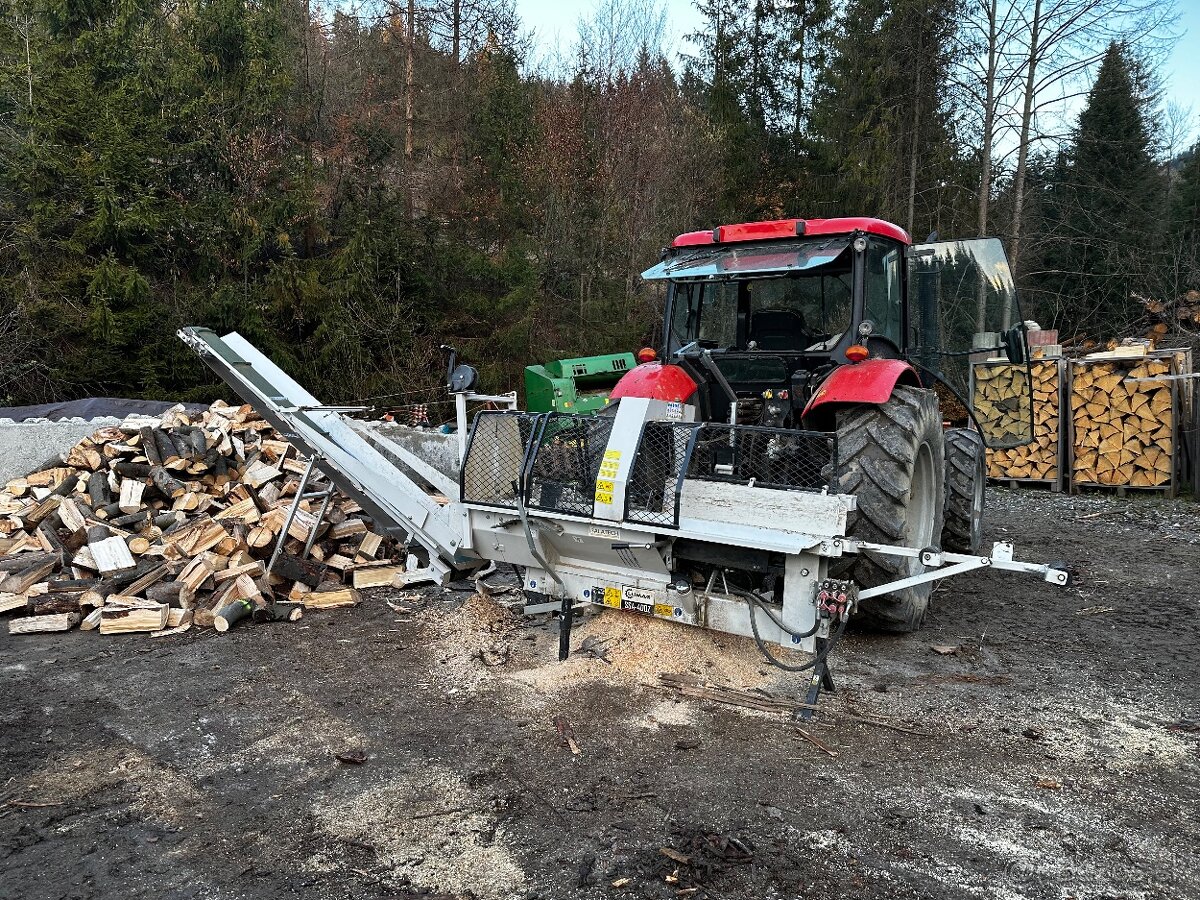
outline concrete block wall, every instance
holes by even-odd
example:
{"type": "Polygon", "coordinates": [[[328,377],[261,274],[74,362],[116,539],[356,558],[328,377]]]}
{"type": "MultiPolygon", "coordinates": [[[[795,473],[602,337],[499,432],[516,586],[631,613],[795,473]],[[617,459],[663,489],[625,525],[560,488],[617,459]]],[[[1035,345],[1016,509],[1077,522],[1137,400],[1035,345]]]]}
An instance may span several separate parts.
{"type": "Polygon", "coordinates": [[[77,418],[54,421],[43,419],[34,419],[18,422],[0,417],[0,486],[11,479],[31,473],[42,463],[54,455],[68,450],[81,440],[104,427],[119,424],[121,419],[105,417],[89,420],[77,418]]]}

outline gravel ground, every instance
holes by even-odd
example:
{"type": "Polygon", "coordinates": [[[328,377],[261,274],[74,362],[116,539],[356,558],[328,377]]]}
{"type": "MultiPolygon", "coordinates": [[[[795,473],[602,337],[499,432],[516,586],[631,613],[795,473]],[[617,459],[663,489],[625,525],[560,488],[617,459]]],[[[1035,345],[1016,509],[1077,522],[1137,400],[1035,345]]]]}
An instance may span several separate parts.
{"type": "Polygon", "coordinates": [[[997,490],[991,493],[991,538],[1013,538],[1022,558],[1069,561],[1079,582],[1066,590],[994,572],[965,577],[940,590],[924,631],[900,638],[852,634],[838,651],[838,693],[827,698],[811,731],[835,756],[806,741],[787,717],[681,698],[658,686],[659,672],[690,672],[718,681],[795,697],[804,685],[764,666],[751,642],[611,613],[584,619],[572,643],[606,649],[608,662],[579,651],[565,666],[554,663],[555,627],[463,593],[373,594],[357,609],[308,614],[301,623],[188,633],[174,638],[0,635],[0,898],[677,898],[1200,898],[1200,691],[1198,638],[1200,507],[1185,502],[997,490]],[[553,722],[565,717],[580,753],[562,746],[553,722]],[[364,764],[339,763],[336,755],[362,748],[364,764]],[[854,720],[863,713],[883,718],[888,728],[854,720]]]}

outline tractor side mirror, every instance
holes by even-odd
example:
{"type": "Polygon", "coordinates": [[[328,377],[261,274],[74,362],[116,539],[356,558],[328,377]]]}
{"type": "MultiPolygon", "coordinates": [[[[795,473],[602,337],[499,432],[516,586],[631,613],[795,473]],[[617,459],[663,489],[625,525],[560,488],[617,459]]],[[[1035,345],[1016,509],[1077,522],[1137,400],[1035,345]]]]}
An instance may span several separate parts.
{"type": "Polygon", "coordinates": [[[1009,361],[1015,364],[1020,364],[1026,362],[1026,347],[1024,335],[1025,327],[1023,323],[1019,323],[1003,333],[1003,349],[1009,361]]]}

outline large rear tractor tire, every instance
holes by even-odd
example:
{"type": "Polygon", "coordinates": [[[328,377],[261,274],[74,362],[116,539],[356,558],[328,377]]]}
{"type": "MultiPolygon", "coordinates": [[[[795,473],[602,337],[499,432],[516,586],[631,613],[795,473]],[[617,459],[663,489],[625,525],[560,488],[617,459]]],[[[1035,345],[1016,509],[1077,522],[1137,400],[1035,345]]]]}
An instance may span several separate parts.
{"type": "Polygon", "coordinates": [[[964,428],[954,428],[945,431],[945,506],[941,545],[944,550],[978,555],[983,543],[983,520],[986,483],[986,454],[984,442],[978,432],[964,428]]]}
{"type": "MultiPolygon", "coordinates": [[[[942,533],[944,498],[944,442],[937,398],[932,391],[899,385],[885,404],[849,407],[839,411],[837,418],[838,458],[837,491],[857,497],[857,510],[850,514],[847,536],[864,541],[925,549],[936,545],[942,533]]],[[[910,632],[919,628],[925,615],[933,583],[927,582],[859,602],[858,622],[879,631],[910,632]]],[[[860,588],[874,587],[924,572],[920,559],[866,552],[833,559],[830,569],[832,577],[853,579],[860,588]]]]}

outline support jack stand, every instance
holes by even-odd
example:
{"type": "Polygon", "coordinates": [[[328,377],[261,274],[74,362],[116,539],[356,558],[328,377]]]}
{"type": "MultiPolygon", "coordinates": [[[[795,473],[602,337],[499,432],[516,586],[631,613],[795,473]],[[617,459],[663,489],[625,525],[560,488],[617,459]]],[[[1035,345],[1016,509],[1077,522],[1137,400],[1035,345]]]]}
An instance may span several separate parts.
{"type": "Polygon", "coordinates": [[[805,699],[807,707],[796,712],[796,718],[802,721],[810,721],[814,713],[822,690],[832,693],[837,690],[827,660],[828,640],[823,638],[817,638],[815,650],[818,657],[818,661],[812,672],[808,689],[805,699]]]}
{"type": "Polygon", "coordinates": [[[560,662],[566,661],[570,653],[570,644],[574,613],[574,600],[568,596],[564,596],[562,600],[559,624],[560,631],[559,636],[559,649],[558,658],[560,662]]]}

